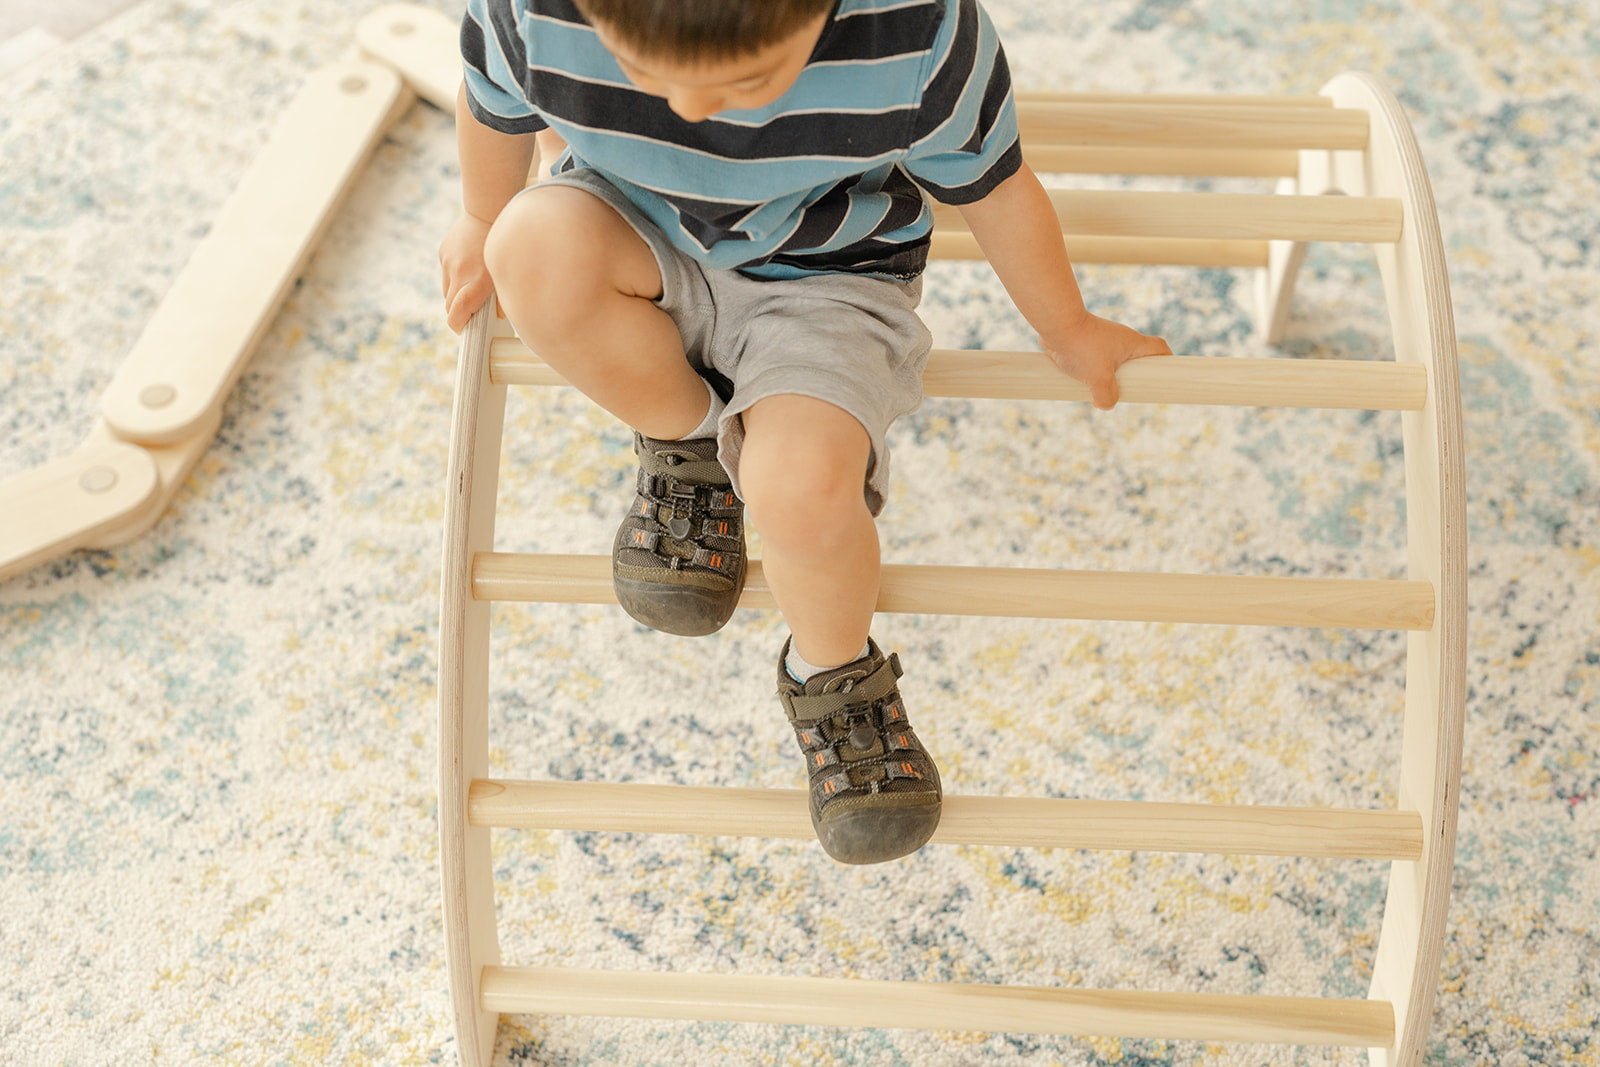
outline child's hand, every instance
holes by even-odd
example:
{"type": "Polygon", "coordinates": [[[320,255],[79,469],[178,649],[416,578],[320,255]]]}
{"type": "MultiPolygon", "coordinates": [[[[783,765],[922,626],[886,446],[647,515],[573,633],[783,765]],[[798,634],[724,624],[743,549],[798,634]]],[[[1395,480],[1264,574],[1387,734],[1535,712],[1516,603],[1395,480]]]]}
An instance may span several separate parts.
{"type": "Polygon", "coordinates": [[[1098,409],[1109,410],[1118,402],[1119,394],[1116,373],[1123,364],[1133,359],[1153,355],[1172,355],[1170,347],[1162,338],[1143,334],[1124,325],[1092,315],[1086,311],[1074,328],[1053,338],[1041,338],[1042,344],[1053,360],[1064,372],[1089,386],[1093,404],[1098,409]]]}
{"type": "Polygon", "coordinates": [[[458,334],[475,313],[493,293],[493,285],[484,262],[484,247],[491,224],[464,212],[452,226],[440,246],[439,259],[443,274],[443,290],[449,327],[458,334]]]}

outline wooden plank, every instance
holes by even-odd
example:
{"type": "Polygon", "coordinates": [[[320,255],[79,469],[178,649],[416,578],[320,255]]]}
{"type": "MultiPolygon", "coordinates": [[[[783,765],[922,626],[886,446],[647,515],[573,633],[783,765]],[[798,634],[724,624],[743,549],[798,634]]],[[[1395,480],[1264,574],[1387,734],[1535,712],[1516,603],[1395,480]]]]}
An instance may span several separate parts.
{"type": "Polygon", "coordinates": [[[1237,1041],[1346,1046],[1381,1046],[1393,1038],[1393,1013],[1385,1003],[1363,1000],[1169,993],[947,983],[866,981],[860,979],[663,973],[504,966],[487,968],[483,976],[484,1005],[497,1012],[599,1015],[667,1019],[927,1029],[999,1033],[1040,1033],[1198,1041],[1237,1041]]]}
{"type": "Polygon", "coordinates": [[[139,444],[166,444],[185,439],[212,419],[351,186],[355,174],[386,127],[411,99],[393,70],[368,62],[335,63],[312,74],[277,122],[269,138],[163,298],[101,397],[101,413],[117,436],[139,444]]]}
{"type": "Polygon", "coordinates": [[[97,544],[131,516],[144,515],[157,496],[161,480],[156,462],[145,449],[117,439],[98,426],[86,442],[70,454],[0,483],[0,509],[6,517],[0,524],[0,581],[74,550],[97,544]]]}
{"type": "MultiPolygon", "coordinates": [[[[1414,812],[1251,805],[1215,805],[1043,798],[946,795],[934,844],[1396,860],[1414,860],[1422,854],[1421,821],[1414,812]]],[[[814,838],[805,791],[619,783],[486,780],[472,782],[469,820],[473,826],[607,832],[726,835],[809,841],[814,838]]]]}
{"type": "Polygon", "coordinates": [[[391,3],[379,6],[361,18],[356,27],[356,40],[364,54],[392,68],[401,75],[412,92],[447,113],[454,115],[457,94],[462,78],[462,59],[459,44],[460,22],[440,12],[417,4],[391,3]]]}
{"type": "MultiPolygon", "coordinates": [[[[1433,624],[1433,589],[1425,582],[1093,572],[1052,569],[884,565],[877,610],[882,612],[1187,623],[1426,630],[1433,624]]],[[[609,556],[483,553],[477,555],[473,571],[473,596],[481,600],[604,604],[613,602],[609,556]]],[[[750,560],[741,608],[776,609],[758,560],[750,560]]]]}

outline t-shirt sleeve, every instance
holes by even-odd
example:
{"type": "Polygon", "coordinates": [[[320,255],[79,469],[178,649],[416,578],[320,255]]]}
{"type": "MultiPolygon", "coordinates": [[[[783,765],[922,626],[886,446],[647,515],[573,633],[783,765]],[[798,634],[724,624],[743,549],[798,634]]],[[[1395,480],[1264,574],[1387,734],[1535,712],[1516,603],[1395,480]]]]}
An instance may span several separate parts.
{"type": "Polygon", "coordinates": [[[469,110],[480,123],[503,133],[518,134],[537,132],[548,125],[530,102],[524,87],[527,70],[526,50],[519,25],[517,0],[468,0],[461,27],[460,43],[469,110]]]}
{"type": "Polygon", "coordinates": [[[996,30],[977,0],[950,0],[929,57],[929,73],[914,123],[910,152],[902,165],[918,184],[940,202],[955,204],[975,203],[1016,172],[1022,163],[1015,104],[1009,70],[996,30]]]}

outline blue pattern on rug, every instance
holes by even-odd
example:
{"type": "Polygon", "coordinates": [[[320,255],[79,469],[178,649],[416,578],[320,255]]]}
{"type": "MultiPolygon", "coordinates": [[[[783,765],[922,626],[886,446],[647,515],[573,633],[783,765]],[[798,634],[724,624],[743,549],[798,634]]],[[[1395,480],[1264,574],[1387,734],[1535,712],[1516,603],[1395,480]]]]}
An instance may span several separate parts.
{"type": "MultiPolygon", "coordinates": [[[[439,543],[455,340],[441,322],[434,248],[458,206],[451,119],[418,105],[386,136],[228,401],[217,439],[155,529],[122,548],[69,555],[0,585],[0,789],[1,1060],[18,1064],[454,1063],[439,912],[434,723],[439,543]]],[[[1395,91],[1415,124],[1435,187],[1455,294],[1469,475],[1468,722],[1454,891],[1428,1065],[1600,1064],[1600,894],[1600,362],[1600,12],[1539,2],[1191,0],[991,0],[1019,86],[1084,91],[1313,92],[1341,69],[1367,69],[1395,91]]],[[[938,846],[884,869],[839,869],[809,843],[508,832],[493,847],[504,957],[514,963],[1321,996],[1365,996],[1384,899],[1384,864],[938,846]]],[[[348,51],[361,10],[338,0],[150,0],[59,56],[0,82],[0,480],[72,451],[91,429],[99,396],[304,76],[348,51]]],[[[1369,807],[1393,804],[1405,641],[1396,634],[884,616],[876,637],[906,662],[905,696],[954,793],[1369,807]]],[[[886,561],[1326,576],[1404,574],[1399,417],[1375,414],[931,400],[894,430],[896,484],[881,526],[886,561]]],[[[491,764],[497,776],[796,788],[801,776],[771,690],[781,622],[752,612],[700,643],[650,635],[613,609],[536,604],[495,613],[491,764]]],[[[502,1020],[497,1064],[1133,1065],[1366,1063],[1361,1051],[1105,1039],[514,1016],[502,1020]]],[[[627,435],[581,396],[525,390],[509,407],[497,547],[509,551],[606,552],[633,475],[627,435]]],[[[1264,354],[1252,333],[1251,281],[1235,271],[1081,267],[1091,307],[1167,336],[1180,354],[1264,354]]],[[[1387,359],[1387,316],[1372,260],[1340,245],[1311,251],[1282,356],[1387,359]]],[[[940,262],[929,271],[924,309],[941,347],[1031,348],[1033,336],[985,267],[940,262]]]]}

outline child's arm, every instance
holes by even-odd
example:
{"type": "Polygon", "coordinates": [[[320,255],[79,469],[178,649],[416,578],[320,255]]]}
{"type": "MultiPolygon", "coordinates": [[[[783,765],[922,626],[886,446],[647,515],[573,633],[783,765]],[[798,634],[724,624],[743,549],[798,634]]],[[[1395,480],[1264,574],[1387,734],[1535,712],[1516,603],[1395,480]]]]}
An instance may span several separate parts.
{"type": "Polygon", "coordinates": [[[1109,410],[1119,399],[1115,371],[1128,360],[1149,355],[1171,355],[1167,342],[1093,315],[1086,310],[1066,252],[1057,216],[1045,190],[1026,165],[981,200],[960,208],[975,238],[1025,318],[1039,334],[1042,346],[1064,372],[1089,385],[1095,407],[1109,410]]]}
{"type": "Polygon", "coordinates": [[[463,212],[444,239],[439,250],[448,325],[458,333],[492,293],[492,283],[484,265],[483,250],[490,227],[506,204],[524,188],[536,153],[536,134],[503,134],[478,122],[468,106],[464,86],[457,97],[457,138],[463,189],[463,212]]]}

